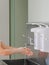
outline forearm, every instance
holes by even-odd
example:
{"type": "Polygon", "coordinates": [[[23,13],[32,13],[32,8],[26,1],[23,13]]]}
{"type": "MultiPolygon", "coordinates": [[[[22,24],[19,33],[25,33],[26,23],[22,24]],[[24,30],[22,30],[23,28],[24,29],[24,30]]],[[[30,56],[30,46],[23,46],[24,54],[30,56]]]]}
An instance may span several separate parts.
{"type": "Polygon", "coordinates": [[[4,50],[0,51],[0,55],[6,55],[4,56],[9,55],[19,53],[18,49],[16,48],[17,49],[14,48],[12,49],[2,49],[4,50]]]}

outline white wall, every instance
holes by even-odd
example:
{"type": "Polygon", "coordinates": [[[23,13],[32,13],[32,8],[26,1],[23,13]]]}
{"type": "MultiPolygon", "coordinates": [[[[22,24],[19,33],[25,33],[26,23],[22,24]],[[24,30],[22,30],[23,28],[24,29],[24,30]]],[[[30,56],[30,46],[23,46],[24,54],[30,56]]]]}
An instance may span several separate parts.
{"type": "Polygon", "coordinates": [[[28,22],[41,22],[48,23],[49,21],[49,0],[28,0],[28,22]]]}
{"type": "MultiPolygon", "coordinates": [[[[0,40],[1,40],[7,44],[9,45],[9,0],[0,0],[0,40]]],[[[4,58],[9,58],[7,57],[3,57],[4,58]]],[[[2,57],[1,57],[1,58],[2,58],[2,57]]]]}

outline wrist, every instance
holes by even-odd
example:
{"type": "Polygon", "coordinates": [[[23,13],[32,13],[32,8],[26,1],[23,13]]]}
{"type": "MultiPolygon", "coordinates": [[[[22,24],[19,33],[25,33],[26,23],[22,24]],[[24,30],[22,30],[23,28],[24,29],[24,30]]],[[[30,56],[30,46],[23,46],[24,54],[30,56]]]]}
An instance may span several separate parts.
{"type": "Polygon", "coordinates": [[[20,48],[17,48],[18,53],[21,53],[23,47],[18,47],[20,48]]]}
{"type": "Polygon", "coordinates": [[[13,53],[21,53],[22,47],[18,48],[13,48],[13,53]]]}

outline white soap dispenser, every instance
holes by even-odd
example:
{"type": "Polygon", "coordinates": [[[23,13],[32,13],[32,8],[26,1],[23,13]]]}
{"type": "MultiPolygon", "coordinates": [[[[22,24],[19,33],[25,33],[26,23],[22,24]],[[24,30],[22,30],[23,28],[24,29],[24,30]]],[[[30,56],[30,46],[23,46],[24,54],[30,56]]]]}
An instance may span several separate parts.
{"type": "Polygon", "coordinates": [[[49,29],[48,25],[38,24],[42,26],[35,28],[31,28],[31,32],[34,32],[34,49],[39,50],[45,52],[49,52],[49,29]]]}
{"type": "Polygon", "coordinates": [[[41,38],[40,35],[41,37],[40,33],[39,33],[42,28],[45,28],[39,24],[35,23],[32,23],[32,25],[36,25],[35,24],[39,26],[35,28],[31,28],[31,32],[34,32],[34,49],[39,50],[41,47],[41,40],[40,42],[41,38]]]}

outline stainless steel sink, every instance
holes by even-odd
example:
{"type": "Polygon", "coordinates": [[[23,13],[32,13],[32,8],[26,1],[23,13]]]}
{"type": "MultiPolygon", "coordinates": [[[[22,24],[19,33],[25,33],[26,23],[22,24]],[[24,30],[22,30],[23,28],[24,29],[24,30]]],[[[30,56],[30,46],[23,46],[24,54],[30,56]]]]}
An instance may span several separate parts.
{"type": "Polygon", "coordinates": [[[38,63],[34,62],[32,62],[26,59],[27,60],[23,59],[18,59],[20,60],[2,60],[8,65],[40,65],[38,63]]]}
{"type": "Polygon", "coordinates": [[[2,60],[8,65],[45,65],[45,64],[37,59],[20,59],[16,60],[2,60]]]}

